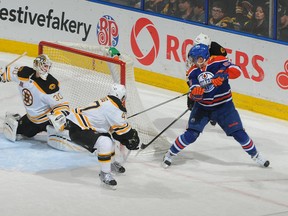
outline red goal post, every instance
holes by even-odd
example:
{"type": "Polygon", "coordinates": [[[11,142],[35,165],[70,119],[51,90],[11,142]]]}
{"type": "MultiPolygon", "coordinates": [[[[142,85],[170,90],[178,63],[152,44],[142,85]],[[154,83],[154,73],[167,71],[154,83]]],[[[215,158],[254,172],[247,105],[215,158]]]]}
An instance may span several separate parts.
{"type": "MultiPolygon", "coordinates": [[[[72,47],[66,46],[59,44],[51,42],[45,41],[40,41],[38,47],[38,54],[43,54],[44,52],[45,47],[48,48],[52,48],[56,49],[61,50],[68,53],[73,53],[79,55],[88,57],[92,59],[91,66],[92,69],[95,65],[95,59],[104,61],[112,63],[117,64],[120,66],[120,83],[124,85],[125,85],[125,69],[126,63],[118,58],[112,58],[94,53],[85,51],[80,49],[77,49],[72,47]]],[[[51,58],[54,58],[52,57],[48,56],[51,58]]]]}

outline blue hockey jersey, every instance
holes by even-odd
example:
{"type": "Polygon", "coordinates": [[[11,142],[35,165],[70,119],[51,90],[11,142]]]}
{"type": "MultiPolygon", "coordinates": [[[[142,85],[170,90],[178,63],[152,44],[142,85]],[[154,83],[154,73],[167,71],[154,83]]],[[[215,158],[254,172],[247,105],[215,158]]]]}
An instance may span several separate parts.
{"type": "Polygon", "coordinates": [[[197,102],[205,108],[210,109],[216,106],[227,102],[232,100],[232,96],[231,89],[229,84],[229,80],[230,79],[235,79],[241,75],[242,71],[239,67],[231,63],[226,57],[222,56],[211,56],[207,61],[204,67],[200,69],[195,65],[190,68],[186,73],[187,82],[191,90],[192,89],[197,86],[201,86],[205,89],[203,99],[197,102]],[[215,76],[216,73],[224,73],[228,74],[228,79],[224,80],[223,84],[217,88],[211,83],[211,79],[215,76]]]}

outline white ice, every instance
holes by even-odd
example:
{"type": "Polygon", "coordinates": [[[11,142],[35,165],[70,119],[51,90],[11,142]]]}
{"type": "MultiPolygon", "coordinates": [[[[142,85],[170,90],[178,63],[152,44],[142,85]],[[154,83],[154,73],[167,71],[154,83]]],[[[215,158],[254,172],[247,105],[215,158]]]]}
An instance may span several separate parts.
{"type": "MultiPolygon", "coordinates": [[[[0,122],[0,216],[7,216],[111,216],[185,216],[288,216],[288,122],[242,110],[239,110],[245,129],[252,138],[258,149],[271,163],[270,168],[261,168],[247,155],[233,138],[225,136],[220,127],[208,125],[197,141],[186,148],[176,157],[172,166],[168,169],[163,169],[160,165],[163,154],[147,155],[130,155],[125,165],[127,171],[125,175],[115,176],[118,183],[117,191],[109,190],[102,188],[98,177],[99,167],[95,157],[77,153],[60,152],[47,146],[45,133],[39,134],[35,138],[12,143],[3,138],[2,127],[3,119],[6,111],[25,113],[15,83],[0,83],[0,97],[1,101],[0,122]]],[[[160,132],[164,128],[186,109],[186,97],[174,101],[147,112],[149,116],[160,132]]],[[[138,83],[136,84],[146,109],[181,94],[165,90],[138,83]]],[[[162,135],[172,141],[184,131],[189,117],[188,112],[162,135]]],[[[14,59],[17,55],[0,53],[0,64],[14,59]]],[[[25,57],[16,63],[20,65],[31,65],[32,58],[25,57]]]]}

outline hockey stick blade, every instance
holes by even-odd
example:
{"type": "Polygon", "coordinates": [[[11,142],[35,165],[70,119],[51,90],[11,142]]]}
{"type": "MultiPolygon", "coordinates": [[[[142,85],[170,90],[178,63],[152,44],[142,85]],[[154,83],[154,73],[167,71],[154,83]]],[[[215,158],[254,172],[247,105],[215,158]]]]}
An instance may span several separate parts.
{"type": "Polygon", "coordinates": [[[175,119],[165,128],[156,136],[148,143],[147,144],[143,143],[141,144],[140,149],[141,149],[140,151],[145,149],[150,145],[160,136],[169,128],[177,121],[185,114],[190,110],[188,109],[186,109],[182,114],[175,119]]]}

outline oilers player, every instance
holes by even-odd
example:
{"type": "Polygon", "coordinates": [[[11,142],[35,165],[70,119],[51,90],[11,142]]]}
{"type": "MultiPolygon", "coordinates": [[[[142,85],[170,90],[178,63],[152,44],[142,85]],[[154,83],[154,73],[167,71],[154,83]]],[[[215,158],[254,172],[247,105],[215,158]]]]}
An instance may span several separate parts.
{"type": "Polygon", "coordinates": [[[196,102],[191,112],[187,129],[183,134],[177,137],[164,157],[162,165],[165,169],[170,166],[172,162],[172,158],[190,144],[195,142],[207,123],[211,120],[216,121],[226,134],[227,136],[231,136],[240,144],[244,151],[250,155],[252,159],[256,161],[261,167],[269,167],[269,161],[264,158],[257,150],[255,145],[252,140],[243,128],[241,120],[232,100],[232,95],[229,83],[229,77],[234,78],[241,75],[241,69],[227,60],[224,56],[209,56],[209,46],[202,44],[197,44],[190,50],[189,55],[194,65],[187,71],[187,75],[190,88],[189,97],[196,102]]]}
{"type": "MultiPolygon", "coordinates": [[[[210,37],[208,35],[201,33],[195,38],[194,43],[195,44],[204,44],[208,46],[209,48],[209,50],[210,56],[219,55],[226,57],[227,55],[226,49],[216,42],[215,41],[211,41],[210,37]]],[[[192,65],[193,67],[193,62],[191,62],[189,57],[189,53],[188,52],[188,57],[186,61],[186,66],[187,72],[189,70],[192,65]]],[[[194,101],[188,97],[187,98],[187,106],[190,110],[192,109],[194,105],[194,101]]],[[[210,122],[214,127],[216,124],[217,123],[211,120],[210,122]]],[[[187,78],[187,73],[186,76],[187,78]]]]}
{"type": "Polygon", "coordinates": [[[69,114],[69,106],[67,101],[65,101],[60,91],[59,82],[49,73],[52,63],[47,55],[41,54],[33,60],[33,69],[27,66],[17,67],[10,66],[1,71],[0,81],[3,83],[13,81],[18,83],[18,87],[27,113],[22,117],[18,114],[14,114],[7,112],[5,117],[3,129],[4,136],[9,140],[13,142],[23,137],[32,137],[39,133],[39,132],[46,131],[46,126],[52,123],[56,129],[64,128],[65,121],[65,116],[69,114]]]}
{"type": "Polygon", "coordinates": [[[77,151],[88,151],[92,153],[97,149],[97,154],[101,169],[99,176],[102,182],[113,189],[116,189],[117,182],[112,176],[111,171],[118,173],[125,173],[125,168],[115,160],[115,144],[112,139],[112,137],[124,145],[130,150],[137,150],[140,141],[136,130],[131,128],[131,126],[127,121],[126,110],[125,106],[126,90],[124,86],[116,83],[112,85],[112,87],[107,96],[92,103],[86,107],[73,109],[67,117],[67,128],[69,131],[69,135],[64,133],[55,133],[52,127],[46,127],[49,135],[48,144],[53,147],[60,150],[71,151],[77,147],[77,151]],[[82,147],[82,150],[78,150],[82,147]]]}

